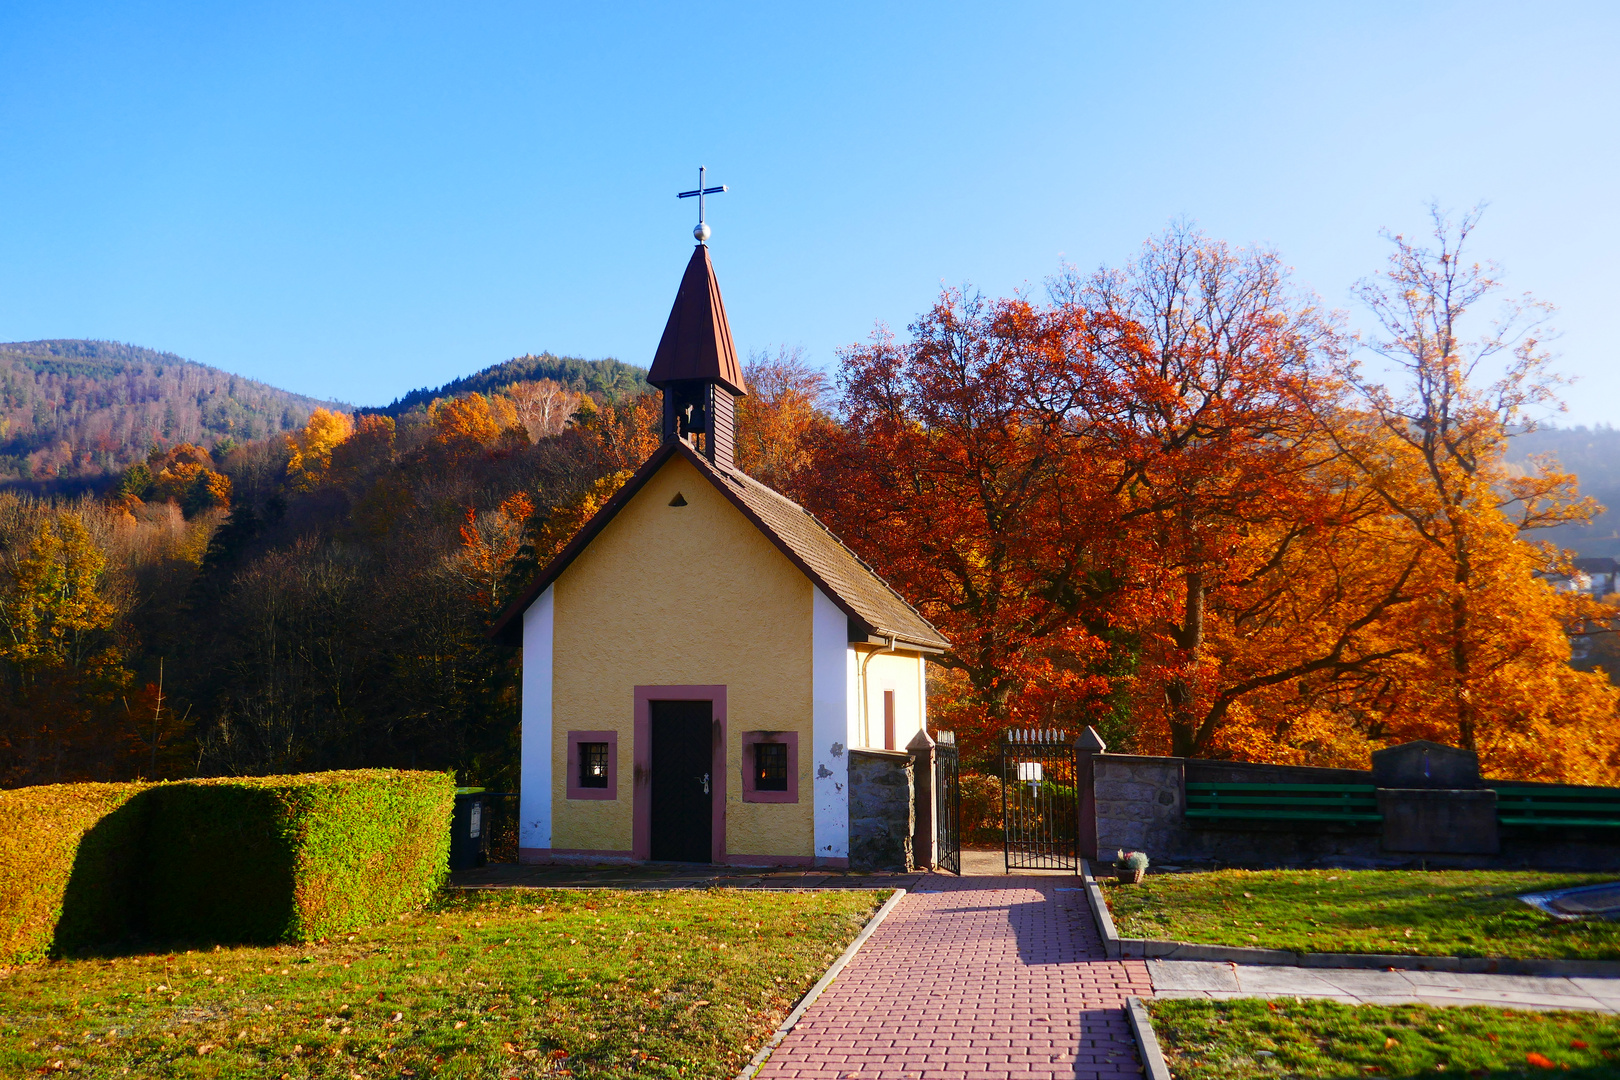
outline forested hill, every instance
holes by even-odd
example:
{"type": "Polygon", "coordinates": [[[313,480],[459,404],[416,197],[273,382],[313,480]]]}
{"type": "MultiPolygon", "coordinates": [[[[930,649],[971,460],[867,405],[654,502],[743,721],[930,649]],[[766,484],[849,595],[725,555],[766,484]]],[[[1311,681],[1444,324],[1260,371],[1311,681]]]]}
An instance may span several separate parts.
{"type": "Polygon", "coordinates": [[[362,410],[396,417],[427,405],[435,399],[476,392],[486,394],[514,383],[549,379],[579,393],[595,394],[610,398],[634,396],[650,388],[646,381],[647,370],[612,359],[593,360],[542,353],[525,355],[497,364],[434,389],[425,388],[412,391],[383,408],[362,410]]]}
{"type": "Polygon", "coordinates": [[[228,438],[242,443],[301,427],[315,407],[328,403],[286,391],[167,353],[118,343],[87,340],[50,340],[0,344],[0,482],[95,480],[146,456],[150,446],[189,442],[211,447],[228,438]]]}
{"type": "Polygon", "coordinates": [[[1604,513],[1587,528],[1564,527],[1548,531],[1543,536],[1588,557],[1620,556],[1620,431],[1606,424],[1594,427],[1544,428],[1517,436],[1510,441],[1508,455],[1510,462],[1525,464],[1532,455],[1552,454],[1564,469],[1579,476],[1581,494],[1592,496],[1606,508],[1604,513]]]}

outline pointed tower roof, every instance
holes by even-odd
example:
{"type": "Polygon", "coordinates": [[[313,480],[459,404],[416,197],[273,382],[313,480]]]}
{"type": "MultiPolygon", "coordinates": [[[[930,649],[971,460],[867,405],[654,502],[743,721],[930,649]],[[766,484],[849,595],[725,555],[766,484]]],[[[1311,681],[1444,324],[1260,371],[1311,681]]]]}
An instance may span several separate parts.
{"type": "Polygon", "coordinates": [[[692,380],[713,380],[722,383],[735,394],[746,395],[746,390],[721,295],[706,245],[700,243],[696,247],[683,276],[676,298],[649,372],[648,381],[661,389],[673,382],[692,380]]]}

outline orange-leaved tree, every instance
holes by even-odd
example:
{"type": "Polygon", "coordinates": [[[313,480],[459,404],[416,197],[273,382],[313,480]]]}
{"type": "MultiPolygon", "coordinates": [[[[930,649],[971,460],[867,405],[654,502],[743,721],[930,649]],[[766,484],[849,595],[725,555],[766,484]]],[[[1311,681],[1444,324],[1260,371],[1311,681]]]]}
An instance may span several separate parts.
{"type": "Polygon", "coordinates": [[[1371,661],[1364,633],[1407,599],[1400,565],[1352,584],[1320,566],[1319,551],[1369,515],[1366,501],[1334,476],[1336,451],[1318,421],[1337,388],[1328,376],[1342,337],[1312,299],[1293,287],[1275,252],[1235,249],[1180,223],[1149,242],[1127,267],[1083,276],[1070,271],[1052,283],[1055,296],[1085,336],[1063,381],[1049,388],[1047,398],[1091,448],[1091,471],[1107,491],[1110,529],[1130,541],[1129,606],[1140,651],[1131,712],[1137,747],[1205,757],[1219,751],[1224,725],[1253,709],[1251,699],[1307,679],[1346,675],[1371,661]],[[1310,588],[1337,576],[1341,586],[1323,591],[1310,588]]]}
{"type": "Polygon", "coordinates": [[[1559,593],[1545,576],[1567,567],[1567,553],[1528,540],[1534,529],[1590,519],[1598,507],[1575,493],[1574,478],[1544,460],[1528,475],[1511,475],[1502,462],[1508,438],[1535,425],[1535,410],[1558,404],[1542,331],[1549,309],[1527,298],[1503,303],[1490,324],[1470,337],[1471,320],[1502,291],[1493,265],[1467,261],[1464,255],[1478,210],[1453,223],[1435,210],[1432,247],[1397,236],[1386,274],[1359,286],[1380,327],[1370,348],[1401,381],[1392,386],[1347,363],[1344,371],[1363,419],[1334,427],[1338,444],[1424,556],[1422,600],[1408,611],[1410,660],[1381,703],[1382,723],[1389,736],[1421,735],[1475,750],[1496,775],[1611,779],[1620,763],[1615,689],[1601,676],[1571,669],[1568,632],[1613,613],[1578,593],[1559,593]]]}
{"type": "Polygon", "coordinates": [[[303,428],[286,436],[289,457],[287,472],[289,486],[295,491],[311,491],[325,482],[334,448],[353,433],[354,425],[350,415],[341,411],[337,412],[317,407],[303,428]]]}
{"type": "Polygon", "coordinates": [[[795,491],[803,474],[815,465],[811,449],[812,435],[832,423],[824,402],[828,389],[827,375],[805,362],[802,348],[780,348],[774,355],[761,353],[751,356],[743,371],[749,394],[738,403],[737,467],[765,483],[788,494],[795,491]]]}
{"type": "Polygon", "coordinates": [[[1107,649],[1095,629],[1103,598],[1116,594],[1121,539],[1096,527],[1099,517],[1086,462],[1087,447],[1036,391],[1062,378],[1074,336],[1069,312],[1038,308],[1020,299],[993,301],[948,290],[902,342],[885,333],[843,353],[836,396],[842,422],[811,430],[814,467],[800,472],[795,494],[947,634],[954,647],[937,661],[954,675],[955,702],[942,701],[940,724],[955,726],[981,755],[998,730],[1014,723],[1059,725],[1075,703],[1108,689],[1096,668],[1107,649]]]}
{"type": "Polygon", "coordinates": [[[507,581],[513,561],[524,544],[526,527],[535,510],[532,499],[525,493],[520,492],[506,497],[495,511],[478,512],[468,507],[460,532],[462,546],[456,557],[456,566],[469,583],[471,596],[478,605],[489,611],[495,610],[502,602],[502,589],[507,581]]]}

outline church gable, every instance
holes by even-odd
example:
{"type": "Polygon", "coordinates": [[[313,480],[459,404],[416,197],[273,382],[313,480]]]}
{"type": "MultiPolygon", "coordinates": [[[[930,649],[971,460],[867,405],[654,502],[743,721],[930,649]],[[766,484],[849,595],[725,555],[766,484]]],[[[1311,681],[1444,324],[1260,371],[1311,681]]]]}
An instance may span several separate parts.
{"type": "MultiPolygon", "coordinates": [[[[947,639],[802,507],[737,470],[709,463],[682,439],[665,443],[581,530],[515,601],[497,618],[490,631],[491,636],[513,646],[521,643],[522,613],[565,571],[672,460],[682,458],[692,476],[692,484],[729,502],[754,535],[775,548],[849,617],[851,639],[892,639],[924,652],[938,652],[950,646],[947,639]]],[[[649,565],[670,566],[673,562],[657,534],[647,536],[649,565]]],[[[669,495],[689,499],[692,493],[683,491],[669,495]]]]}
{"type": "Polygon", "coordinates": [[[738,620],[751,621],[745,610],[765,604],[777,608],[790,599],[802,618],[808,618],[811,582],[686,457],[675,453],[652,472],[568,564],[552,578],[560,602],[623,605],[639,619],[669,623],[678,632],[715,642],[731,633],[738,620]]]}

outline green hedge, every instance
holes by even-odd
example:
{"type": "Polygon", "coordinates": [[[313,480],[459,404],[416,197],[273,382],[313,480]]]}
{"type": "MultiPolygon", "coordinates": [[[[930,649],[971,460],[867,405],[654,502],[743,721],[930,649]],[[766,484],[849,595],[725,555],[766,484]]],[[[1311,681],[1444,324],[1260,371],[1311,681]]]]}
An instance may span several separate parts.
{"type": "Polygon", "coordinates": [[[128,934],[132,928],[137,857],[143,832],[140,808],[130,803],[147,785],[130,783],[52,785],[0,791],[0,964],[36,960],[56,951],[128,934]]]}
{"type": "Polygon", "coordinates": [[[447,871],[454,780],[446,773],[363,770],[261,778],[182,781],[162,784],[63,785],[0,791],[0,963],[12,963],[139,934],[163,940],[220,941],[309,941],[385,919],[423,905],[441,884],[447,871]]]}
{"type": "Polygon", "coordinates": [[[376,922],[425,904],[447,874],[454,781],[448,774],[373,770],[245,779],[194,781],[160,786],[152,791],[154,825],[147,839],[146,923],[150,933],[161,938],[200,937],[209,940],[308,941],[376,922]]]}

